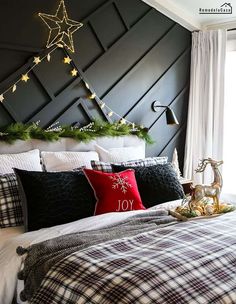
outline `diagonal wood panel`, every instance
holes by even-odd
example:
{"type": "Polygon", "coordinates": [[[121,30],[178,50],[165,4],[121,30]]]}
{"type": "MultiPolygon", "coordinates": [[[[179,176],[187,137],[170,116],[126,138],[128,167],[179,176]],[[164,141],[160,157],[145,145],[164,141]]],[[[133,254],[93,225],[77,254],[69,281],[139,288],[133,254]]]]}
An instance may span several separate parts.
{"type": "Polygon", "coordinates": [[[172,27],[174,23],[170,20],[151,9],[147,14],[138,21],[129,31],[100,58],[88,69],[86,71],[86,76],[91,80],[99,95],[104,95],[114,84],[114,83],[123,78],[123,77],[131,68],[135,66],[157,41],[172,27]]]}
{"type": "MultiPolygon", "coordinates": [[[[76,67],[82,76],[102,99],[113,109],[130,120],[147,126],[156,143],[147,149],[147,155],[171,155],[175,146],[179,148],[180,163],[183,163],[188,97],[191,36],[190,32],[139,0],[72,0],[66,2],[68,12],[72,19],[83,21],[84,25],[82,29],[75,33],[74,38],[76,52],[70,55],[73,59],[76,67]],[[172,127],[166,125],[164,112],[154,113],[151,109],[151,102],[158,99],[163,105],[172,105],[180,122],[180,126],[172,127]]],[[[62,63],[64,55],[63,51],[59,50],[53,54],[51,62],[39,65],[30,75],[30,82],[26,85],[20,83],[16,93],[5,96],[6,102],[0,105],[0,127],[15,121],[27,122],[40,120],[41,126],[47,126],[56,121],[63,123],[73,124],[77,123],[84,124],[95,118],[110,120],[106,112],[100,109],[97,104],[98,100],[91,102],[87,97],[89,93],[80,77],[72,78],[70,74],[71,67],[62,63]]],[[[43,51],[47,35],[47,30],[44,26],[35,16],[36,12],[42,11],[50,13],[54,11],[56,7],[55,0],[45,2],[26,0],[11,0],[12,27],[2,30],[4,25],[8,24],[7,18],[3,12],[7,13],[9,0],[2,0],[0,4],[0,80],[0,91],[7,87],[32,65],[32,56],[43,51]],[[24,19],[18,14],[19,8],[24,4],[24,19]],[[12,29],[19,27],[25,30],[16,35],[12,29]]]]}
{"type": "Polygon", "coordinates": [[[158,78],[164,73],[175,60],[188,46],[188,40],[186,40],[186,31],[177,25],[173,28],[172,28],[150,52],[136,64],[134,68],[120,80],[112,90],[103,98],[105,102],[108,102],[115,111],[119,109],[120,115],[125,115],[130,107],[134,105],[140,97],[144,95],[158,78]],[[138,82],[140,86],[136,86],[138,82]],[[125,100],[125,102],[121,101],[125,100]]]}
{"type": "Polygon", "coordinates": [[[181,54],[177,59],[154,84],[149,91],[146,92],[144,96],[140,99],[138,101],[133,108],[131,108],[125,116],[130,120],[138,119],[140,123],[149,127],[155,123],[159,116],[159,113],[154,112],[150,110],[153,101],[157,100],[163,105],[170,105],[182,90],[185,88],[189,81],[188,70],[189,72],[189,67],[184,62],[189,61],[190,57],[190,50],[188,49],[181,54]],[[145,115],[142,115],[144,111],[145,115]]]}

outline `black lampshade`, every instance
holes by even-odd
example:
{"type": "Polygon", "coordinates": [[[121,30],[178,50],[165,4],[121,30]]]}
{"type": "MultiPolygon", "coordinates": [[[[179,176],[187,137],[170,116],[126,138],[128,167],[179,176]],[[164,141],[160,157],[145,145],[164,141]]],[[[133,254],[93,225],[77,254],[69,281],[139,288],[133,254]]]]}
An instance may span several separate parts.
{"type": "Polygon", "coordinates": [[[173,111],[174,110],[172,110],[168,107],[167,106],[166,113],[166,121],[168,125],[178,125],[179,123],[173,111]]]}
{"type": "Polygon", "coordinates": [[[166,121],[168,125],[178,125],[179,123],[173,111],[174,110],[171,110],[168,106],[164,106],[159,103],[159,101],[154,101],[152,104],[152,109],[154,112],[158,112],[158,108],[165,108],[166,110],[165,109],[166,115],[166,121]]]}

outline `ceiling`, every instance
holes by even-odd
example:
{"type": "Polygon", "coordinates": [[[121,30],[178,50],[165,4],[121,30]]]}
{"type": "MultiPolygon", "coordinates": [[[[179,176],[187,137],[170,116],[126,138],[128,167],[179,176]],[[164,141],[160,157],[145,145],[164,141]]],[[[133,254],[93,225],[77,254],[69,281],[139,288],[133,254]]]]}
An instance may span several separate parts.
{"type": "Polygon", "coordinates": [[[142,0],[150,5],[154,7],[161,12],[182,25],[190,30],[195,30],[211,28],[229,28],[236,27],[236,0],[226,1],[227,2],[216,0],[154,0],[142,0]],[[221,8],[222,4],[224,8],[230,9],[230,4],[232,8],[232,14],[199,14],[199,8],[206,9],[216,9],[221,8]]]}

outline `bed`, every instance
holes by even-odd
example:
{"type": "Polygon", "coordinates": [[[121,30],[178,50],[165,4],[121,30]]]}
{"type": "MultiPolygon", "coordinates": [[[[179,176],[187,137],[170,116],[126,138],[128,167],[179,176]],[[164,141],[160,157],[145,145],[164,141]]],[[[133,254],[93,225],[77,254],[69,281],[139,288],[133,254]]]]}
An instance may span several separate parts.
{"type": "MultiPolygon", "coordinates": [[[[169,202],[158,203],[144,210],[138,210],[123,212],[113,212],[92,216],[58,225],[25,233],[23,227],[5,228],[0,230],[0,267],[1,271],[0,304],[21,303],[57,303],[166,303],[170,304],[201,303],[236,303],[236,211],[213,218],[181,221],[171,216],[169,210],[181,204],[181,199],[169,202]]],[[[0,153],[13,153],[26,151],[33,148],[50,151],[88,151],[88,146],[80,146],[74,142],[64,141],[50,146],[37,141],[25,144],[18,142],[12,146],[1,144],[0,153]]],[[[134,137],[125,138],[120,139],[100,139],[99,143],[103,148],[141,145],[145,146],[140,140],[134,137]]],[[[95,143],[91,143],[89,150],[93,150],[95,143]]]]}

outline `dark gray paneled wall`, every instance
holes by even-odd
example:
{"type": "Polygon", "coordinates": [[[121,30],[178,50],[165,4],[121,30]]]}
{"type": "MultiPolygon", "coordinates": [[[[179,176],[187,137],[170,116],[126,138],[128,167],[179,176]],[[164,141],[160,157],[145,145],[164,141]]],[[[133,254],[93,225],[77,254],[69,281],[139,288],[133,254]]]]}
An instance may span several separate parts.
{"type": "MultiPolygon", "coordinates": [[[[150,128],[150,133],[157,143],[147,148],[148,155],[171,155],[175,146],[178,148],[181,166],[183,162],[187,113],[190,57],[190,32],[139,0],[65,0],[69,16],[73,19],[83,22],[84,26],[74,34],[74,40],[76,52],[71,54],[76,66],[95,90],[98,95],[113,109],[130,120],[150,128]],[[180,126],[166,126],[164,112],[155,113],[150,109],[153,100],[158,100],[164,105],[170,105],[175,111],[180,122],[180,126]]],[[[4,103],[0,105],[0,127],[15,121],[27,122],[40,120],[41,126],[45,127],[56,121],[69,124],[78,122],[84,124],[88,122],[95,117],[106,118],[94,102],[89,101],[86,97],[88,92],[80,78],[71,78],[70,73],[70,66],[61,63],[65,54],[63,50],[57,50],[53,55],[50,63],[44,62],[30,73],[30,81],[26,84],[20,83],[15,94],[6,94],[4,103]]],[[[0,93],[6,88],[32,64],[32,57],[44,50],[49,31],[37,15],[37,12],[54,13],[60,0],[43,0],[39,1],[25,0],[0,0],[0,93]]]]}

